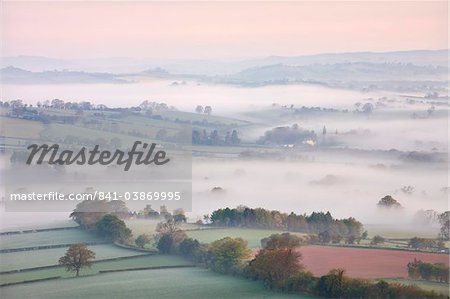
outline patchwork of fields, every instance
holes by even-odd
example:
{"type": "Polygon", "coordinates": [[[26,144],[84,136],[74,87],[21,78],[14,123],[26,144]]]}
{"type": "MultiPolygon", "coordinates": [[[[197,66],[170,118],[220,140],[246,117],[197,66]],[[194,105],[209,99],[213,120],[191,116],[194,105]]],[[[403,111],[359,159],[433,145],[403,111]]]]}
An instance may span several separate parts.
{"type": "MultiPolygon", "coordinates": [[[[26,297],[41,298],[121,298],[128,296],[135,298],[148,297],[150,293],[157,298],[172,298],[180,296],[187,298],[202,298],[214,293],[216,298],[308,298],[268,291],[263,285],[256,282],[219,274],[194,266],[191,262],[178,256],[168,255],[150,254],[109,244],[89,245],[96,254],[96,259],[91,268],[81,270],[81,278],[73,279],[74,273],[67,272],[61,267],[56,267],[23,271],[0,275],[0,284],[18,283],[55,277],[61,277],[61,279],[0,287],[2,298],[22,298],[26,297]],[[115,273],[100,273],[104,271],[119,271],[115,273]],[[171,281],[176,282],[176,288],[171,287],[171,281]]],[[[305,246],[300,248],[306,268],[316,275],[322,275],[334,268],[346,268],[346,275],[371,279],[387,278],[403,284],[416,284],[426,289],[430,289],[446,294],[447,284],[407,280],[406,264],[415,258],[425,261],[448,263],[448,255],[394,250],[349,248],[326,246],[305,246]]],[[[69,229],[6,235],[2,235],[0,248],[5,249],[84,242],[103,242],[101,238],[77,228],[69,229]]],[[[7,271],[55,265],[68,247],[0,253],[0,263],[2,271],[7,271]]],[[[259,248],[261,239],[282,231],[233,228],[210,228],[193,224],[184,224],[183,228],[189,237],[195,238],[204,243],[208,243],[228,236],[242,238],[247,241],[250,248],[259,248]]],[[[132,229],[135,236],[143,233],[154,234],[158,221],[138,220],[128,220],[127,225],[132,229]]]]}
{"type": "MultiPolygon", "coordinates": [[[[118,247],[112,244],[90,245],[89,248],[96,253],[96,259],[91,268],[81,270],[81,277],[77,279],[71,279],[75,274],[67,272],[63,267],[57,267],[23,271],[7,274],[0,274],[0,284],[6,284],[37,280],[55,277],[61,277],[61,279],[5,286],[0,288],[0,293],[2,298],[113,298],[146,298],[150,295],[160,298],[172,298],[180,296],[187,298],[205,298],[212,294],[219,298],[308,298],[268,291],[262,284],[247,280],[228,276],[220,275],[204,269],[196,268],[188,261],[178,256],[166,255],[149,255],[144,252],[118,247]],[[115,271],[116,269],[122,272],[98,274],[102,271],[115,271]],[[108,258],[120,258],[116,260],[100,261],[108,258]],[[171,281],[176,282],[177,287],[173,289],[171,281]],[[134,270],[148,268],[149,270],[134,270]],[[168,267],[163,270],[159,267],[168,267]]],[[[20,248],[41,245],[54,245],[88,241],[93,242],[100,241],[96,236],[77,229],[62,230],[5,235],[1,236],[2,248],[20,248]]],[[[63,255],[67,247],[0,253],[1,271],[24,269],[57,264],[59,257],[63,255]]],[[[217,230],[204,230],[203,240],[220,238],[225,234],[237,235],[245,238],[254,237],[249,240],[255,244],[260,235],[271,235],[272,231],[261,231],[255,236],[255,230],[226,230],[218,229],[216,233],[211,232],[217,230]]],[[[135,230],[145,230],[148,234],[155,231],[150,222],[137,222],[130,224],[135,230]]],[[[198,229],[196,225],[187,225],[183,228],[198,229]]],[[[201,230],[196,230],[191,232],[198,235],[201,230]]]]}

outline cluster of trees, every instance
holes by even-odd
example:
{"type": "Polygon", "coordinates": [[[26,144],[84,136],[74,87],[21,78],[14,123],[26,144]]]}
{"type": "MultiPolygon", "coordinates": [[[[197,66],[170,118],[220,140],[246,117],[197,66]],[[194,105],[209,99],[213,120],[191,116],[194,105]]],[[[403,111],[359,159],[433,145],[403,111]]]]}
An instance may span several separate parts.
{"type": "Polygon", "coordinates": [[[438,220],[440,224],[441,228],[440,229],[439,238],[446,241],[450,240],[450,211],[446,211],[438,216],[438,220]]]}
{"type": "Polygon", "coordinates": [[[197,105],[195,109],[195,113],[196,112],[200,114],[204,113],[205,114],[210,115],[212,112],[212,107],[210,106],[206,106],[204,107],[200,105],[197,105]]]}
{"type": "Polygon", "coordinates": [[[386,239],[383,237],[379,235],[375,235],[372,239],[370,243],[372,245],[379,245],[385,243],[386,239]]]}
{"type": "Polygon", "coordinates": [[[159,251],[164,254],[172,253],[173,254],[179,254],[195,262],[220,273],[231,274],[236,274],[240,272],[246,259],[250,258],[251,252],[247,245],[247,242],[240,238],[233,238],[227,237],[213,242],[209,244],[202,244],[197,240],[187,237],[185,233],[181,228],[181,222],[169,219],[164,222],[159,223],[156,229],[157,233],[156,238],[156,245],[159,251]]]}
{"type": "MultiPolygon", "coordinates": [[[[314,288],[307,289],[304,291],[310,291],[310,293],[327,298],[445,298],[445,296],[434,291],[424,290],[414,285],[406,285],[395,283],[389,283],[382,280],[376,283],[369,280],[346,277],[344,269],[333,269],[328,274],[318,278],[316,283],[309,284],[314,288]]],[[[311,280],[309,276],[304,277],[300,276],[293,279],[295,283],[293,285],[295,290],[295,285],[307,285],[307,287],[311,280]]]]}
{"type": "MultiPolygon", "coordinates": [[[[88,101],[76,102],[65,102],[59,99],[55,99],[51,100],[46,100],[42,102],[38,101],[35,107],[42,108],[46,108],[74,110],[91,110],[96,109],[101,110],[108,107],[104,105],[95,105],[88,101]]],[[[10,101],[0,101],[0,107],[9,108],[33,107],[33,105],[24,104],[22,100],[14,100],[10,101]]]]}
{"type": "Polygon", "coordinates": [[[53,122],[57,122],[65,124],[72,124],[76,123],[79,119],[79,115],[61,115],[49,114],[39,111],[31,106],[25,105],[20,106],[12,106],[9,113],[7,115],[10,117],[43,122],[43,123],[47,124],[53,122]]]}
{"type": "Polygon", "coordinates": [[[129,218],[131,214],[124,201],[118,200],[113,201],[97,200],[92,200],[90,201],[83,201],[77,204],[75,208],[69,217],[71,218],[83,228],[88,229],[93,228],[98,221],[106,215],[109,214],[117,216],[120,219],[124,219],[129,218]]]}
{"type": "Polygon", "coordinates": [[[164,254],[172,253],[176,253],[181,242],[186,238],[186,234],[181,228],[181,222],[176,220],[172,218],[168,218],[165,222],[161,222],[157,225],[156,230],[157,234],[155,235],[156,246],[159,251],[164,254]]]}
{"type": "Polygon", "coordinates": [[[132,234],[131,230],[126,225],[122,219],[128,218],[131,214],[123,201],[103,201],[96,200],[92,201],[81,201],[70,215],[73,220],[79,224],[82,228],[96,232],[101,236],[113,242],[125,243],[131,238],[132,234]]]}
{"type": "Polygon", "coordinates": [[[442,263],[427,263],[420,260],[414,259],[415,260],[407,264],[408,272],[409,277],[415,279],[422,279],[432,281],[436,281],[448,283],[449,281],[449,267],[442,263]]]}
{"type": "Polygon", "coordinates": [[[287,214],[274,210],[272,211],[261,208],[254,209],[246,207],[240,207],[232,209],[228,208],[214,210],[209,219],[211,225],[218,226],[246,227],[255,228],[278,229],[297,232],[316,234],[317,238],[312,240],[313,242],[328,243],[332,242],[337,243],[344,241],[351,244],[359,241],[367,235],[364,233],[362,223],[351,217],[344,219],[334,219],[330,213],[314,212],[310,215],[300,215],[293,213],[287,214]]]}
{"type": "Polygon", "coordinates": [[[240,139],[237,130],[228,131],[223,137],[219,132],[219,131],[215,129],[208,133],[205,129],[203,130],[194,129],[192,132],[192,144],[197,145],[211,145],[215,146],[220,145],[236,145],[240,144],[240,139]]]}
{"type": "Polygon", "coordinates": [[[167,111],[172,111],[176,110],[175,107],[167,105],[166,103],[160,102],[162,103],[156,102],[155,102],[144,100],[137,108],[142,111],[146,111],[147,116],[148,115],[150,115],[154,112],[167,111]]]}
{"type": "Polygon", "coordinates": [[[381,199],[380,200],[377,205],[382,208],[401,208],[402,206],[401,204],[390,195],[386,195],[381,199]]]}
{"type": "Polygon", "coordinates": [[[354,112],[359,113],[370,114],[372,113],[374,109],[374,105],[371,103],[367,103],[363,104],[359,102],[358,102],[354,104],[355,108],[356,108],[354,112]]]}
{"type": "Polygon", "coordinates": [[[171,213],[170,213],[165,205],[161,205],[160,208],[159,212],[154,209],[153,209],[151,205],[146,205],[144,208],[137,213],[133,213],[133,214],[136,218],[153,219],[166,219],[164,220],[172,219],[176,221],[177,222],[186,222],[187,220],[186,216],[185,215],[185,211],[181,208],[176,209],[171,213]]]}
{"type": "Polygon", "coordinates": [[[288,144],[293,145],[308,144],[313,145],[317,143],[317,134],[313,131],[304,130],[297,125],[299,124],[293,124],[291,127],[287,126],[274,128],[265,132],[264,136],[261,136],[257,142],[257,143],[261,144],[284,145],[288,144]]]}
{"type": "MultiPolygon", "coordinates": [[[[348,111],[347,109],[343,110],[333,109],[335,108],[315,107],[310,107],[302,106],[302,107],[294,109],[294,114],[308,113],[315,112],[331,112],[335,113],[336,112],[342,112],[347,113],[348,111]]],[[[292,107],[291,109],[293,109],[292,107]]]]}
{"type": "Polygon", "coordinates": [[[333,269],[326,275],[317,278],[310,272],[304,271],[304,267],[301,262],[301,254],[298,247],[301,243],[301,239],[289,233],[282,234],[275,234],[261,241],[262,247],[254,257],[250,259],[250,251],[247,246],[247,242],[239,238],[233,238],[227,237],[216,241],[210,244],[202,244],[197,240],[187,237],[180,242],[173,251],[199,264],[219,273],[238,275],[251,279],[261,281],[269,288],[292,293],[308,294],[328,298],[445,298],[433,291],[426,291],[417,287],[381,281],[377,283],[367,280],[350,278],[344,275],[345,271],[341,269],[333,269]]]}
{"type": "Polygon", "coordinates": [[[445,245],[442,239],[430,239],[424,238],[414,237],[409,240],[408,245],[409,247],[414,249],[429,250],[437,250],[444,249],[445,245]]]}
{"type": "MultiPolygon", "coordinates": [[[[68,110],[85,111],[89,110],[106,111],[112,111],[128,113],[136,112],[139,113],[145,112],[146,115],[151,116],[153,112],[168,111],[173,111],[177,109],[173,106],[170,106],[163,102],[159,103],[157,102],[143,101],[139,106],[135,106],[127,108],[110,108],[103,104],[94,104],[89,101],[73,102],[56,99],[52,100],[38,101],[35,106],[38,108],[68,110]]],[[[0,101],[0,107],[15,109],[20,108],[32,108],[34,105],[24,103],[20,100],[0,101]]]]}

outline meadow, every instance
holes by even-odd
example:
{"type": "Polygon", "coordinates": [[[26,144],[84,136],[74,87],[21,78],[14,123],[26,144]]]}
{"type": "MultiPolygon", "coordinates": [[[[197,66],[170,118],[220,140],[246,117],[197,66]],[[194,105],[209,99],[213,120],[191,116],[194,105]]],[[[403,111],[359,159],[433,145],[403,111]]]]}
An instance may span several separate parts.
{"type": "Polygon", "coordinates": [[[221,275],[207,270],[198,268],[146,270],[103,274],[94,276],[83,277],[76,279],[63,279],[12,286],[2,287],[0,291],[3,298],[43,298],[47,299],[58,298],[76,299],[81,298],[178,298],[209,298],[213,295],[215,299],[228,298],[241,298],[245,299],[256,298],[311,298],[307,296],[280,293],[267,290],[262,284],[252,281],[225,275],[221,275]]]}
{"type": "MultiPolygon", "coordinates": [[[[67,247],[63,247],[59,248],[46,249],[38,250],[13,252],[0,254],[0,263],[2,271],[6,271],[31,268],[45,266],[57,265],[60,257],[67,251],[67,247]]],[[[144,254],[145,252],[136,251],[123,248],[110,244],[105,244],[101,245],[93,245],[88,248],[96,253],[96,260],[108,259],[113,258],[129,256],[136,256],[144,254]]]]}
{"type": "Polygon", "coordinates": [[[30,247],[63,244],[72,244],[82,242],[100,242],[105,241],[92,233],[90,233],[79,228],[68,229],[51,231],[47,231],[28,233],[13,234],[0,236],[0,249],[6,249],[30,247]]]}
{"type": "MultiPolygon", "coordinates": [[[[128,269],[159,267],[165,267],[188,266],[192,264],[190,262],[178,256],[160,255],[147,255],[143,256],[135,256],[135,257],[110,261],[104,261],[94,262],[90,268],[81,269],[80,276],[91,276],[97,274],[101,271],[121,270],[128,269]]],[[[0,274],[0,283],[3,284],[34,280],[60,276],[66,278],[74,277],[74,272],[68,272],[62,267],[56,267],[54,268],[33,270],[8,274],[0,274]]]]}
{"type": "MultiPolygon", "coordinates": [[[[189,237],[196,239],[204,243],[208,243],[227,237],[242,238],[248,242],[248,246],[252,248],[256,248],[261,247],[261,239],[268,237],[273,234],[282,233],[282,231],[274,230],[251,229],[241,228],[213,228],[215,229],[193,230],[186,232],[189,237]]],[[[298,233],[294,233],[298,235],[302,235],[304,234],[298,233]]]]}

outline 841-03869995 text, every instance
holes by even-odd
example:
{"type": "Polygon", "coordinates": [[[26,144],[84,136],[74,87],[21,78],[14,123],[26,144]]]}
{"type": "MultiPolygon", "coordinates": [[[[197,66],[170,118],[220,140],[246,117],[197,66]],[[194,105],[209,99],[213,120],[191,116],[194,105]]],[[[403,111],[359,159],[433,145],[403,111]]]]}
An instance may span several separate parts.
{"type": "Polygon", "coordinates": [[[123,193],[117,192],[110,192],[96,191],[92,193],[72,193],[66,194],[58,192],[36,193],[38,192],[24,193],[14,193],[10,194],[10,200],[13,201],[82,201],[97,200],[112,201],[116,200],[137,201],[178,201],[182,199],[180,191],[150,191],[146,192],[140,191],[128,191],[123,193]]]}

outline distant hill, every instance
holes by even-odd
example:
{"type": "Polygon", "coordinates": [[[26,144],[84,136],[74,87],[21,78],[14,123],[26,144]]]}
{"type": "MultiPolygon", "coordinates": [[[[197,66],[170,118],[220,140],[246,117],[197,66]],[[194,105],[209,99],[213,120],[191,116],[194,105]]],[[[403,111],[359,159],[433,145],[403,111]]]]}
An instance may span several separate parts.
{"type": "Polygon", "coordinates": [[[0,70],[1,79],[3,83],[18,84],[57,84],[80,83],[128,83],[128,81],[118,78],[115,75],[106,73],[90,73],[78,71],[52,71],[34,72],[10,66],[0,70]]]}
{"type": "Polygon", "coordinates": [[[117,57],[93,59],[58,59],[35,56],[25,56],[3,57],[0,62],[2,68],[12,65],[19,68],[35,71],[61,70],[66,69],[90,72],[125,73],[136,73],[151,69],[162,68],[172,74],[206,75],[210,76],[232,74],[251,68],[280,64],[292,66],[303,66],[315,64],[330,64],[360,62],[375,63],[411,63],[418,66],[448,66],[449,49],[443,50],[416,50],[410,51],[376,52],[333,53],[323,54],[295,56],[291,57],[279,56],[273,56],[255,59],[230,59],[208,60],[204,59],[178,60],[157,60],[149,58],[138,58],[117,57]]]}
{"type": "Polygon", "coordinates": [[[221,78],[225,81],[229,80],[244,83],[293,82],[336,82],[355,81],[359,82],[368,81],[384,81],[388,80],[411,81],[417,81],[432,80],[443,81],[447,79],[448,68],[441,66],[418,66],[410,63],[406,64],[402,63],[379,63],[357,62],[351,62],[349,63],[321,64],[315,64],[303,66],[296,66],[279,64],[250,68],[229,76],[224,76],[221,78]]]}
{"type": "Polygon", "coordinates": [[[235,60],[225,61],[203,60],[159,61],[148,59],[113,58],[74,60],[66,60],[26,56],[3,58],[2,64],[10,62],[14,65],[0,69],[3,83],[28,84],[96,83],[127,83],[124,77],[142,76],[189,80],[202,80],[217,83],[251,86],[274,84],[309,83],[362,90],[377,89],[404,91],[428,90],[441,92],[445,90],[448,79],[448,58],[449,50],[418,50],[409,51],[377,53],[369,52],[325,54],[291,57],[272,56],[260,59],[235,60]],[[49,70],[51,66],[74,66],[69,70],[49,70]],[[100,68],[109,71],[94,71],[100,68]]]}
{"type": "Polygon", "coordinates": [[[406,64],[411,63],[420,66],[448,66],[449,49],[445,49],[443,50],[420,50],[404,51],[382,52],[360,52],[338,53],[333,53],[312,55],[291,57],[273,56],[257,60],[253,60],[251,62],[259,65],[280,64],[296,66],[301,66],[315,64],[326,64],[347,63],[356,62],[379,63],[401,63],[406,64]]]}

